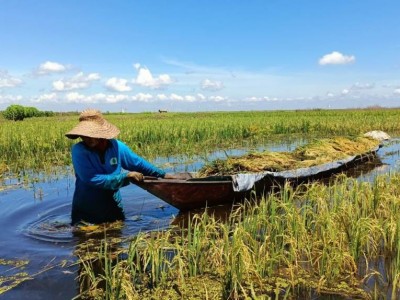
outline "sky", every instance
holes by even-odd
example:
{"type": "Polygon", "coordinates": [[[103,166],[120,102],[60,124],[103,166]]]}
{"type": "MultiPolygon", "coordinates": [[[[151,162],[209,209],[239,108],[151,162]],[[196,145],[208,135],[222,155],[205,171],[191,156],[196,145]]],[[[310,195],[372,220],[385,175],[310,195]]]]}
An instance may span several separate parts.
{"type": "Polygon", "coordinates": [[[41,110],[62,111],[80,111],[89,107],[112,112],[154,112],[160,110],[180,112],[213,111],[321,109],[377,107],[400,107],[400,0],[192,0],[117,0],[111,1],[95,0],[0,0],[0,111],[13,104],[36,107],[41,110]]]}

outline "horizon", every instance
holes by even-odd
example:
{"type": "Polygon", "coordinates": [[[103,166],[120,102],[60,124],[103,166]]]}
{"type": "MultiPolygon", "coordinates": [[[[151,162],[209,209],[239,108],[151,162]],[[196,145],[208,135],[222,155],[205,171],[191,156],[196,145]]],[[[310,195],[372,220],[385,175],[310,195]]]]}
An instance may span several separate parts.
{"type": "Polygon", "coordinates": [[[398,107],[400,103],[400,43],[395,37],[400,35],[399,1],[389,0],[384,3],[368,0],[361,2],[340,0],[330,3],[311,0],[268,2],[257,0],[246,3],[207,0],[199,2],[195,0],[168,2],[158,0],[147,3],[137,1],[101,2],[90,0],[82,2],[56,2],[44,0],[33,5],[27,1],[0,1],[0,34],[3,46],[0,53],[0,111],[13,104],[36,107],[43,111],[79,111],[94,106],[106,111],[135,113],[163,110],[178,112],[337,109],[353,109],[377,106],[385,108],[398,107]]]}
{"type": "MultiPolygon", "coordinates": [[[[312,111],[337,111],[344,110],[342,111],[361,110],[396,110],[400,109],[400,106],[392,106],[388,107],[386,106],[372,105],[374,106],[358,107],[353,107],[331,108],[318,108],[292,109],[274,109],[270,110],[266,109],[252,110],[210,110],[188,111],[151,110],[145,111],[136,112],[122,111],[117,111],[103,110],[97,107],[89,107],[84,109],[96,109],[100,111],[103,115],[114,114],[164,114],[166,113],[179,114],[212,113],[239,113],[262,112],[294,112],[301,111],[299,112],[312,111]]],[[[41,112],[49,112],[57,114],[69,114],[80,115],[81,110],[58,111],[56,110],[38,110],[41,112]]],[[[27,106],[16,104],[24,108],[38,108],[34,106],[27,106]]],[[[4,109],[0,110],[0,114],[4,112],[8,107],[4,109]]],[[[11,106],[15,104],[11,104],[11,106]]]]}

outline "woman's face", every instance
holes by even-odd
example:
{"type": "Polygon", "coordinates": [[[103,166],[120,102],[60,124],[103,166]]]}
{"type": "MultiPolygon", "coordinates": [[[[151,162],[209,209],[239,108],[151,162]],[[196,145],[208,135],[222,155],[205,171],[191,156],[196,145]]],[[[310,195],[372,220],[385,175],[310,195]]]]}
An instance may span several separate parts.
{"type": "Polygon", "coordinates": [[[101,139],[88,137],[82,136],[81,138],[85,145],[90,148],[96,148],[99,144],[101,139]]]}

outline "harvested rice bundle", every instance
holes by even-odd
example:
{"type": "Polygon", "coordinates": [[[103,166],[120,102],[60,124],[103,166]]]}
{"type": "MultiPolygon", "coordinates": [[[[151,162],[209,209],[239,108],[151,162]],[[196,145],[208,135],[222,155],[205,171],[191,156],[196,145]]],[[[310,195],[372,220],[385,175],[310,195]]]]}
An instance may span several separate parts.
{"type": "Polygon", "coordinates": [[[379,145],[379,141],[368,137],[357,137],[353,138],[339,137],[317,140],[303,146],[298,147],[292,152],[271,152],[267,151],[259,153],[252,153],[238,157],[231,157],[226,160],[222,160],[218,159],[203,167],[199,172],[199,176],[224,175],[230,175],[240,173],[272,171],[280,171],[314,166],[345,158],[346,157],[365,153],[373,149],[379,145]]]}

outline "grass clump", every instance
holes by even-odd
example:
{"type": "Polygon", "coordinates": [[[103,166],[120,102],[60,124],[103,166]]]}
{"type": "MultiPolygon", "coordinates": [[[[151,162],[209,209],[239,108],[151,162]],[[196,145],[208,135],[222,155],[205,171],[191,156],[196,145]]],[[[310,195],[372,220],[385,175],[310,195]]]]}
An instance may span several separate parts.
{"type": "Polygon", "coordinates": [[[98,299],[286,299],[311,299],[320,294],[355,299],[381,299],[390,294],[394,300],[400,296],[400,250],[399,246],[400,224],[398,217],[400,210],[400,173],[377,177],[374,182],[362,182],[342,176],[329,186],[317,183],[300,186],[295,189],[287,185],[281,191],[247,203],[233,209],[227,220],[219,220],[207,212],[189,219],[187,224],[170,230],[140,234],[134,237],[128,248],[120,249],[117,257],[106,250],[113,248],[106,245],[97,254],[103,268],[101,276],[94,271],[91,264],[82,258],[81,263],[85,265],[80,276],[88,276],[87,287],[82,293],[98,299]],[[99,277],[103,283],[103,287],[99,288],[99,277]]]}
{"type": "Polygon", "coordinates": [[[199,172],[200,176],[223,175],[230,175],[240,173],[270,171],[280,171],[314,166],[345,158],[349,156],[363,154],[375,148],[380,144],[378,140],[365,137],[356,137],[352,138],[342,137],[336,137],[334,138],[317,140],[306,145],[298,147],[292,152],[272,152],[268,151],[262,152],[252,153],[239,157],[231,157],[226,160],[216,160],[205,166],[199,172]]]}
{"type": "MultiPolygon", "coordinates": [[[[158,157],[170,157],[179,155],[191,158],[198,155],[206,156],[217,150],[238,148],[263,145],[274,140],[279,140],[290,137],[294,138],[327,137],[339,135],[357,136],[372,130],[380,130],[397,135],[400,131],[400,109],[385,109],[377,110],[359,109],[357,110],[315,110],[293,111],[259,111],[237,112],[179,113],[160,114],[156,113],[124,114],[105,114],[105,118],[119,128],[121,132],[119,138],[140,155],[151,161],[158,157]]],[[[17,176],[22,172],[29,170],[52,173],[54,167],[71,166],[70,148],[76,142],[66,138],[64,134],[76,125],[78,121],[78,114],[57,114],[52,117],[29,118],[23,121],[11,121],[0,118],[0,164],[4,164],[9,172],[17,176]]]]}
{"type": "Polygon", "coordinates": [[[14,288],[23,282],[33,278],[26,272],[24,270],[25,266],[30,262],[23,260],[17,261],[1,259],[0,257],[0,270],[2,270],[0,277],[0,295],[14,288]]]}

